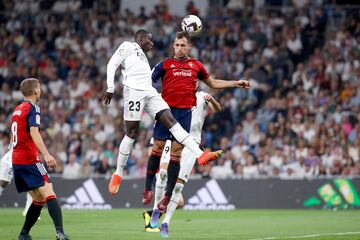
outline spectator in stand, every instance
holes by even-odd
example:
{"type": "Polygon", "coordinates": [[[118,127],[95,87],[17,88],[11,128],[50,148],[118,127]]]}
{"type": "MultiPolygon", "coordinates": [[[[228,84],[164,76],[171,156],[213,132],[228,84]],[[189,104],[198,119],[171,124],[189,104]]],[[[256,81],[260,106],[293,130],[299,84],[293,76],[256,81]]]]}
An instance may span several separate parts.
{"type": "MultiPolygon", "coordinates": [[[[204,146],[212,148],[222,146],[232,154],[210,166],[202,167],[197,166],[194,172],[203,176],[210,175],[224,177],[220,170],[226,169],[225,177],[232,176],[234,172],[243,176],[260,177],[311,177],[337,175],[360,176],[360,166],[360,25],[358,21],[358,10],[337,7],[334,3],[324,3],[322,8],[316,7],[316,1],[286,1],[286,7],[293,7],[293,11],[280,11],[281,6],[273,6],[271,1],[223,1],[229,5],[222,7],[210,5],[206,14],[201,12],[190,0],[186,6],[186,13],[198,15],[202,18],[204,26],[201,35],[193,40],[193,54],[201,59],[208,70],[218,76],[230,79],[234,77],[251,79],[254,87],[251,91],[215,91],[211,94],[220,100],[223,106],[223,111],[216,113],[209,112],[204,125],[204,146]],[[260,174],[246,174],[250,171],[256,168],[260,174]],[[246,161],[248,154],[252,154],[254,161],[246,161]]],[[[103,80],[106,76],[106,63],[117,46],[124,41],[130,40],[136,28],[144,27],[153,32],[156,45],[149,57],[151,67],[168,54],[171,36],[178,28],[180,17],[174,15],[165,1],[160,1],[154,10],[145,5],[136,15],[128,9],[122,14],[104,11],[99,13],[91,4],[72,4],[53,1],[49,5],[41,1],[6,1],[1,19],[0,46],[0,153],[6,150],[10,113],[22,95],[17,91],[20,81],[26,76],[40,77],[44,94],[40,106],[42,110],[43,134],[47,134],[48,145],[53,147],[58,160],[62,162],[65,171],[74,152],[85,176],[108,174],[113,170],[114,146],[118,145],[123,136],[122,108],[124,103],[121,95],[115,96],[111,110],[98,104],[97,93],[103,89],[103,80]],[[27,17],[23,19],[24,9],[29,9],[27,17]],[[64,13],[66,8],[71,14],[64,13]]],[[[153,121],[145,114],[142,129],[127,169],[131,176],[140,177],[145,175],[143,144],[150,140],[153,121]]],[[[119,4],[110,3],[112,9],[119,9],[119,4]]],[[[121,92],[122,85],[118,83],[116,92],[121,92]]],[[[205,87],[200,83],[200,91],[205,87]]]]}

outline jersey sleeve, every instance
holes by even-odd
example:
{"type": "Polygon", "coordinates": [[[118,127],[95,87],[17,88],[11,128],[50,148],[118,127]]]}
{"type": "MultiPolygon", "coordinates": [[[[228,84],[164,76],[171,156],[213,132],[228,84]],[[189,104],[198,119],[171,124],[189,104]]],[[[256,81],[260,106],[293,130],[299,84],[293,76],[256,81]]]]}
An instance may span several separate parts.
{"type": "Polygon", "coordinates": [[[112,56],[107,65],[107,91],[113,93],[115,88],[114,85],[114,79],[116,70],[124,61],[131,51],[131,44],[128,42],[123,42],[119,47],[112,56]]]}
{"type": "Polygon", "coordinates": [[[209,75],[205,67],[202,63],[198,61],[199,71],[197,77],[197,78],[201,80],[205,80],[209,78],[209,75]]]}
{"type": "Polygon", "coordinates": [[[28,114],[27,122],[29,127],[29,128],[34,127],[35,127],[39,128],[40,126],[41,116],[40,112],[40,108],[38,106],[32,105],[31,104],[30,110],[28,114]]]}
{"type": "Polygon", "coordinates": [[[200,93],[199,91],[197,98],[199,98],[199,105],[201,105],[201,108],[204,110],[206,110],[208,106],[209,102],[208,101],[204,99],[204,97],[206,94],[205,92],[201,91],[200,93]]]}
{"type": "Polygon", "coordinates": [[[152,73],[152,80],[153,82],[157,82],[158,80],[164,76],[165,72],[163,68],[164,61],[161,61],[153,68],[152,73]]]}

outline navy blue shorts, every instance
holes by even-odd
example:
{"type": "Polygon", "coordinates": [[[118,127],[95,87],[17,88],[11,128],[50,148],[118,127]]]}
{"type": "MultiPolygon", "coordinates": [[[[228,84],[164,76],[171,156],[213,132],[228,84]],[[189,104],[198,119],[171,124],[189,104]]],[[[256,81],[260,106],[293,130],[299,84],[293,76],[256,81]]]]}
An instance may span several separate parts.
{"type": "Polygon", "coordinates": [[[27,191],[33,190],[42,186],[44,186],[45,182],[50,182],[50,178],[43,164],[39,162],[39,163],[28,165],[18,165],[14,164],[13,167],[14,179],[16,187],[18,192],[29,192],[27,191]]]}
{"type": "MultiPolygon", "coordinates": [[[[191,109],[174,108],[170,108],[171,111],[174,117],[178,122],[184,129],[186,131],[190,134],[191,124],[192,113],[191,109]]],[[[159,121],[157,121],[154,128],[153,135],[154,139],[161,140],[175,140],[175,139],[167,128],[159,121]]]]}

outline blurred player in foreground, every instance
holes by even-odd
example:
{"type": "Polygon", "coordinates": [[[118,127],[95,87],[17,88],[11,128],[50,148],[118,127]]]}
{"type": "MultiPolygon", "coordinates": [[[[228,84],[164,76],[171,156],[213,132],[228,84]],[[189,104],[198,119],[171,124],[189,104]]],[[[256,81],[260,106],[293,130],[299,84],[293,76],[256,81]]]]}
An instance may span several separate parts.
{"type": "MultiPolygon", "coordinates": [[[[12,147],[10,143],[9,148],[9,150],[5,154],[0,160],[0,196],[1,196],[4,189],[6,187],[10,184],[12,179],[13,179],[12,160],[12,147]]],[[[27,193],[27,198],[24,210],[22,214],[25,216],[32,202],[31,194],[27,193]]]]}
{"type": "Polygon", "coordinates": [[[20,85],[20,90],[24,97],[24,100],[15,109],[12,116],[12,123],[11,127],[13,151],[12,156],[13,171],[15,184],[18,192],[29,192],[33,200],[26,215],[24,224],[18,237],[18,240],[31,240],[30,231],[38,219],[44,204],[47,204],[48,211],[53,221],[55,227],[57,240],[66,240],[71,239],[64,233],[63,224],[62,213],[49,176],[44,166],[40,160],[38,150],[43,154],[45,161],[49,167],[56,167],[56,162],[54,157],[50,155],[39,132],[41,116],[39,107],[35,103],[40,100],[41,90],[39,81],[34,78],[27,78],[22,81],[20,85]]]}

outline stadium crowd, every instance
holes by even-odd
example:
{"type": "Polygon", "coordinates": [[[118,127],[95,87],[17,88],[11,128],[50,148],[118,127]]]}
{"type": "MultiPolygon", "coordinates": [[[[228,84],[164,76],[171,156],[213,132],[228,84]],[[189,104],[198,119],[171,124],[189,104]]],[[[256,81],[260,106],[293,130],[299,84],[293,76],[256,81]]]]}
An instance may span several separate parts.
{"type": "MultiPolygon", "coordinates": [[[[201,16],[204,24],[202,34],[193,40],[192,56],[198,58],[214,76],[223,79],[250,79],[254,87],[249,91],[241,89],[221,90],[209,90],[201,83],[199,88],[212,94],[222,104],[223,110],[217,114],[209,112],[203,130],[203,146],[226,150],[222,158],[204,167],[196,166],[193,172],[206,177],[224,178],[231,177],[254,178],[258,177],[305,178],[336,175],[360,177],[360,8],[344,8],[330,1],[315,1],[285,1],[282,7],[272,5],[272,1],[251,1],[223,1],[228,3],[222,8],[210,6],[206,16],[201,16]]],[[[143,27],[153,33],[155,48],[148,56],[151,67],[161,59],[171,56],[172,42],[183,16],[174,16],[168,9],[166,1],[162,1],[153,9],[142,8],[137,16],[129,10],[120,15],[119,6],[112,6],[113,11],[95,10],[89,1],[14,1],[2,1],[0,18],[0,155],[5,154],[10,140],[9,128],[12,111],[20,99],[19,82],[27,77],[37,77],[42,83],[42,99],[40,103],[43,135],[49,150],[58,160],[58,168],[49,170],[66,178],[95,177],[102,175],[110,176],[115,166],[119,143],[124,135],[123,124],[122,85],[117,81],[115,99],[108,108],[98,101],[106,87],[106,65],[114,50],[125,40],[133,41],[133,32],[143,27]]],[[[146,174],[147,145],[152,134],[153,120],[145,114],[142,121],[141,130],[127,165],[127,176],[142,177],[146,174]]],[[[196,5],[190,2],[186,8],[187,14],[199,14],[196,5]]],[[[117,76],[121,81],[121,75],[119,70],[117,76]]]]}

